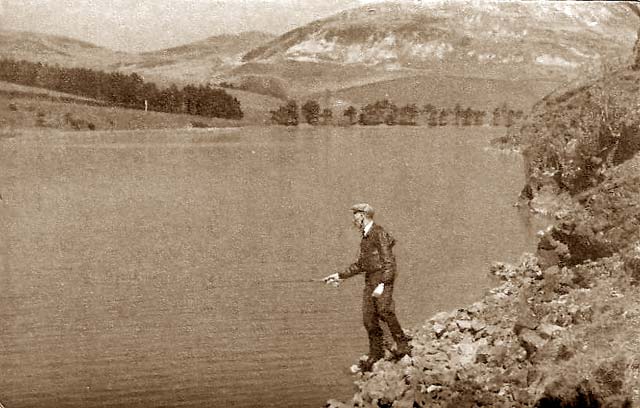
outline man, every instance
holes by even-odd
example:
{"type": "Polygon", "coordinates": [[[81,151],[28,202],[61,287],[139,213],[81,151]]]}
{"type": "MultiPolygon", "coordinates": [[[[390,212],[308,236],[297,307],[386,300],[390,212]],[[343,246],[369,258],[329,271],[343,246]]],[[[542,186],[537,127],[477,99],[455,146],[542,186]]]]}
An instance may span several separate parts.
{"type": "Polygon", "coordinates": [[[360,251],[357,261],[349,266],[345,271],[332,274],[324,278],[324,282],[337,286],[343,280],[361,273],[365,273],[365,285],[363,293],[363,321],[368,334],[369,342],[369,351],[367,361],[360,361],[359,368],[361,372],[370,371],[374,363],[384,356],[383,339],[383,332],[379,321],[385,322],[389,328],[397,347],[395,355],[398,359],[405,355],[410,354],[410,348],[408,338],[404,333],[396,316],[394,303],[392,298],[394,281],[397,273],[395,257],[391,251],[395,243],[395,239],[379,225],[373,222],[374,209],[367,203],[355,204],[351,209],[355,226],[362,232],[363,237],[360,244],[360,251]]]}

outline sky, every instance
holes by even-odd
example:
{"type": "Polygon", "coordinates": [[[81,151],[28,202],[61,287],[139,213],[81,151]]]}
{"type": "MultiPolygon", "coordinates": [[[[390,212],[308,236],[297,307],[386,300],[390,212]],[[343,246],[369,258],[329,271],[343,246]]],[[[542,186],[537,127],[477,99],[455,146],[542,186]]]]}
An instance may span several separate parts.
{"type": "MultiPolygon", "coordinates": [[[[29,31],[73,37],[116,50],[136,52],[153,50],[175,46],[221,34],[254,30],[280,34],[320,18],[326,17],[341,11],[377,1],[373,0],[0,0],[0,29],[29,31]]],[[[407,2],[420,0],[402,0],[407,2]]]]}

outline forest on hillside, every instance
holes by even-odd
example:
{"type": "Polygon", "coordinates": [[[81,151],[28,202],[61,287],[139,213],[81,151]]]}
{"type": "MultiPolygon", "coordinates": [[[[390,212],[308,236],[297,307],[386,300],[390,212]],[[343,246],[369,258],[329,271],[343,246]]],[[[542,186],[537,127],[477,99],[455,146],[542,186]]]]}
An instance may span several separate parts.
{"type": "Polygon", "coordinates": [[[239,101],[222,89],[217,89],[207,85],[189,85],[179,88],[175,85],[161,89],[154,83],[145,81],[141,76],[135,73],[127,74],[116,72],[107,72],[83,68],[69,68],[25,61],[19,61],[3,58],[0,62],[0,80],[72,94],[107,102],[117,106],[135,109],[146,109],[159,112],[176,113],[231,119],[241,119],[243,115],[239,101]]]}

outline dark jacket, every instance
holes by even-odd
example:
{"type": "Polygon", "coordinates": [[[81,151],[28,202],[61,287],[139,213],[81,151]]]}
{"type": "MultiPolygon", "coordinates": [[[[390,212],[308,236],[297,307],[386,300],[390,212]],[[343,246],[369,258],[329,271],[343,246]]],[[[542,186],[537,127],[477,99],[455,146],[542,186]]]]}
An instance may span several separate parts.
{"type": "Polygon", "coordinates": [[[360,244],[360,253],[357,261],[349,266],[345,271],[338,273],[341,280],[361,273],[365,273],[365,281],[367,285],[376,285],[380,283],[387,285],[392,284],[396,275],[396,261],[392,249],[395,244],[395,239],[380,226],[374,223],[366,236],[363,237],[360,244]]]}

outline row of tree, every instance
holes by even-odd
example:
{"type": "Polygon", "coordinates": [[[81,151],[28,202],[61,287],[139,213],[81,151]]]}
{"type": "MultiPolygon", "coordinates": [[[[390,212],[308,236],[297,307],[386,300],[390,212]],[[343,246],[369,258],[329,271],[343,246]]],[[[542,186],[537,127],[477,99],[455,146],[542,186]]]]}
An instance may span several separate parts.
{"type": "Polygon", "coordinates": [[[147,109],[155,111],[235,119],[243,118],[243,113],[238,100],[223,90],[201,85],[188,85],[180,89],[175,85],[161,90],[153,83],[144,81],[142,77],[135,73],[107,72],[82,68],[68,68],[24,61],[18,61],[0,58],[0,80],[24,85],[44,88],[56,91],[78,95],[103,101],[119,106],[137,109],[147,109]]]}
{"type": "MultiPolygon", "coordinates": [[[[488,113],[483,110],[476,110],[469,107],[463,108],[460,104],[456,104],[454,108],[439,108],[431,104],[427,104],[420,109],[415,103],[399,107],[386,99],[362,106],[359,111],[353,106],[347,107],[343,112],[343,116],[349,125],[377,125],[381,124],[394,125],[415,125],[422,123],[432,126],[478,126],[488,124],[492,126],[512,126],[515,122],[523,117],[523,111],[512,109],[505,103],[491,111],[491,116],[487,122],[488,113]]],[[[299,108],[296,100],[289,100],[286,104],[270,112],[272,123],[289,126],[297,126],[302,117],[306,123],[313,125],[334,123],[333,111],[328,108],[322,109],[318,102],[313,100],[308,101],[299,108]]]]}

